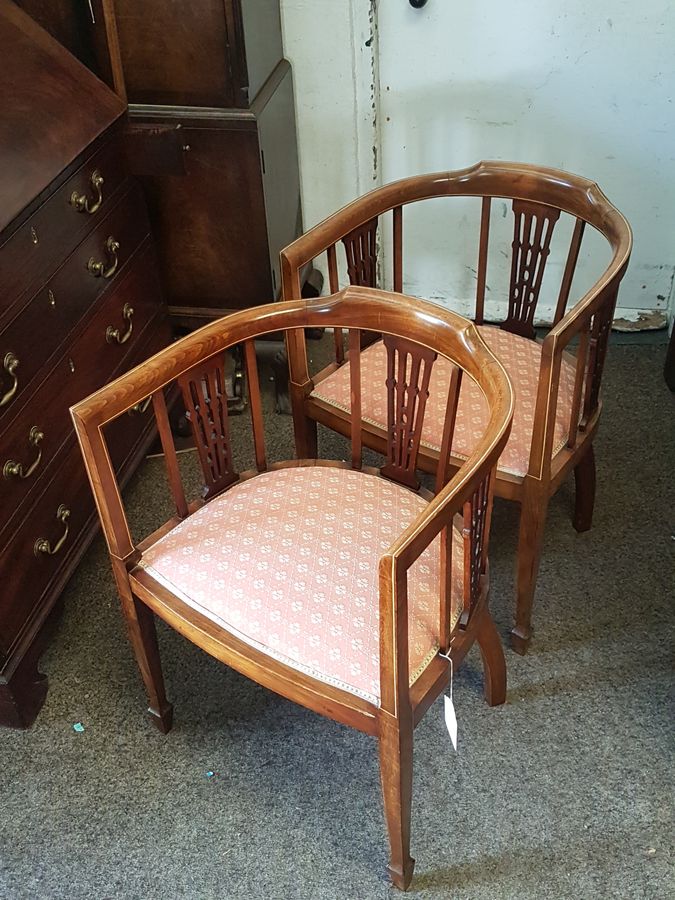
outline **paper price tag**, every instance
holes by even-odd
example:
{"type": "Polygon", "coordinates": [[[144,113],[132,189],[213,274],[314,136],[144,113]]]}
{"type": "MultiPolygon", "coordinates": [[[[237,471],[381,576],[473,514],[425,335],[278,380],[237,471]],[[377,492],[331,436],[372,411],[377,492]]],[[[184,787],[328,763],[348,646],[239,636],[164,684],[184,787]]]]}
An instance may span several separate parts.
{"type": "Polygon", "coordinates": [[[453,701],[451,697],[445,695],[444,700],[445,721],[455,752],[457,749],[457,720],[453,701]]]}

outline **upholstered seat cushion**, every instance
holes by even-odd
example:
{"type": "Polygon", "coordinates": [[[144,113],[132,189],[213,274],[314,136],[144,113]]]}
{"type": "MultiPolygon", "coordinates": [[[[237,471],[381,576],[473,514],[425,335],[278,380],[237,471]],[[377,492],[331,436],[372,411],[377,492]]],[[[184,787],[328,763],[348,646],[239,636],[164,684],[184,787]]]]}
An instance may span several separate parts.
{"type": "MultiPolygon", "coordinates": [[[[252,646],[301,671],[377,703],[380,696],[378,562],[385,551],[426,506],[426,501],[407,489],[382,478],[354,470],[321,466],[307,466],[269,471],[234,486],[189,516],[144,553],[139,565],[183,601],[252,646]]],[[[414,681],[438,652],[440,542],[438,537],[414,564],[408,574],[410,681],[414,681]]],[[[463,572],[462,536],[454,529],[452,603],[454,626],[462,610],[463,572]]]]}
{"type": "MultiPolygon", "coordinates": [[[[527,473],[532,439],[535,407],[541,358],[541,344],[491,326],[479,326],[478,330],[488,346],[502,363],[511,380],[515,398],[514,416],[510,438],[499,460],[499,470],[521,477],[527,473]]],[[[452,449],[453,454],[464,459],[468,457],[485,431],[489,417],[487,404],[479,388],[470,378],[464,377],[461,390],[452,449]]],[[[386,350],[379,340],[361,353],[362,413],[364,421],[386,428],[387,402],[385,385],[386,373],[386,350]]],[[[432,371],[430,389],[422,435],[422,445],[439,452],[441,446],[451,364],[440,356],[432,371]]],[[[563,357],[560,377],[553,449],[554,456],[566,443],[570,421],[575,375],[574,367],[563,357]]],[[[319,383],[310,395],[345,411],[350,409],[350,375],[348,362],[319,383]]]]}

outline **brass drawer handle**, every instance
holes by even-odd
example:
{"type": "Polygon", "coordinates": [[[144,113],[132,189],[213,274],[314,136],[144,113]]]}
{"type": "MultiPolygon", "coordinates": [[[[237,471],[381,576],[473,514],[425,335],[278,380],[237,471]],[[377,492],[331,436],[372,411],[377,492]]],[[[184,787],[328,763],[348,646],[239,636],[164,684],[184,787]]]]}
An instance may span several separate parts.
{"type": "Polygon", "coordinates": [[[90,179],[90,183],[94,191],[95,199],[91,202],[85,193],[80,194],[76,191],[73,191],[70,198],[70,204],[79,212],[85,212],[89,214],[93,214],[98,211],[103,201],[102,188],[104,180],[99,170],[95,169],[92,173],[90,179]]]}
{"type": "Polygon", "coordinates": [[[121,345],[127,342],[131,336],[133,329],[133,325],[132,318],[135,311],[128,302],[123,307],[122,315],[124,320],[128,323],[127,329],[122,335],[119,329],[110,325],[107,327],[105,335],[107,343],[116,343],[121,345]]]}
{"type": "Polygon", "coordinates": [[[18,387],[18,379],[16,373],[19,363],[18,359],[12,352],[8,352],[5,356],[3,364],[4,371],[13,379],[12,387],[4,394],[0,398],[0,407],[4,406],[13,398],[17,391],[18,387]]]}
{"type": "Polygon", "coordinates": [[[105,246],[106,253],[109,259],[108,265],[102,261],[97,261],[93,256],[88,260],[87,269],[94,277],[102,277],[108,279],[114,275],[118,267],[119,262],[118,253],[120,246],[119,242],[114,239],[111,235],[106,241],[105,246]]]}
{"type": "Polygon", "coordinates": [[[25,471],[22,463],[11,460],[6,461],[3,467],[3,475],[5,479],[16,477],[23,479],[30,477],[35,471],[40,463],[42,456],[42,449],[40,445],[44,437],[44,435],[37,426],[33,426],[30,431],[28,440],[30,445],[38,449],[37,456],[25,471]]]}
{"type": "Polygon", "coordinates": [[[136,404],[128,410],[128,415],[132,416],[135,415],[144,414],[148,409],[152,402],[152,394],[144,400],[136,404]]]}
{"type": "Polygon", "coordinates": [[[56,515],[57,520],[64,524],[65,528],[63,533],[56,544],[52,547],[49,540],[45,538],[38,538],[34,545],[34,555],[39,558],[40,554],[55,555],[61,550],[68,536],[69,529],[68,520],[70,516],[70,510],[62,503],[58,508],[56,515]]]}

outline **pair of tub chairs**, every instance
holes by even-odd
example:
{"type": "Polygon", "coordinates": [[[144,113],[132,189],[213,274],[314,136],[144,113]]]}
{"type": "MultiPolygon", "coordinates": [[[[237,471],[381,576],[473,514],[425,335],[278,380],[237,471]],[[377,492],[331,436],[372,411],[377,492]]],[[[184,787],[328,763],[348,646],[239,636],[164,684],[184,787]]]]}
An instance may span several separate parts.
{"type": "Polygon", "coordinates": [[[100,515],[131,640],[150,702],[149,713],[162,732],[172,727],[172,708],[165,695],[154,623],[156,615],[216,658],[283,696],[378,738],[392,882],[405,890],[415,866],[410,854],[413,730],[475,641],[481,653],[487,703],[503,703],[506,683],[503,650],[488,607],[487,547],[493,494],[522,504],[514,646],[522,652],[530,638],[530,614],[548,500],[572,469],[576,478],[575,528],[590,527],[594,488],[593,440],[600,412],[599,387],[618,286],[628,261],[631,239],[627,224],[594,183],[557,171],[506,163],[482,163],[466,170],[407,179],[371,192],[305,234],[282,253],[284,301],[236,313],[187,336],[73,408],[73,418],[100,515]],[[474,197],[480,205],[475,323],[424,301],[402,296],[404,211],[408,203],[439,197],[474,197]],[[133,542],[105,441],[105,425],[150,397],[156,419],[176,515],[140,543],[133,542]],[[286,335],[297,459],[282,463],[268,461],[254,341],[268,332],[286,335]],[[499,328],[483,324],[492,199],[510,199],[515,219],[508,314],[499,328]],[[235,345],[243,348],[256,469],[238,473],[233,457],[225,391],[224,352],[235,345]],[[536,342],[533,322],[554,225],[562,213],[573,220],[571,243],[561,282],[553,327],[542,343],[536,342]],[[188,411],[204,482],[203,496],[189,501],[182,484],[166,407],[178,389],[188,411]],[[565,311],[586,224],[607,238],[611,258],[601,277],[572,309],[565,311]],[[336,361],[313,378],[308,371],[305,329],[333,328],[336,361]],[[378,226],[392,215],[393,294],[376,288],[378,226]],[[350,460],[343,462],[317,459],[317,421],[351,438],[350,460]],[[302,272],[326,252],[331,297],[302,300],[302,272]],[[351,286],[338,290],[338,245],[343,244],[351,286]],[[361,464],[364,446],[381,452],[385,462],[378,471],[361,464]],[[435,477],[433,492],[420,487],[420,470],[435,477]]]}

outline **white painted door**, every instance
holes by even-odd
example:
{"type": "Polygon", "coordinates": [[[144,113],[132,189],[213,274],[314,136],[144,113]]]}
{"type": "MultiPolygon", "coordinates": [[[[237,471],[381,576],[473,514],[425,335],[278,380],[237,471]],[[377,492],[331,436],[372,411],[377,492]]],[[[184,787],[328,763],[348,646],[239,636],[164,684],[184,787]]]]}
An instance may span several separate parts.
{"type": "MultiPolygon", "coordinates": [[[[675,5],[667,0],[564,0],[429,0],[423,10],[413,9],[407,0],[381,0],[377,5],[376,59],[379,72],[377,182],[384,183],[410,174],[463,167],[482,159],[509,159],[563,168],[595,180],[632,223],[635,239],[633,259],[619,296],[619,307],[629,316],[631,309],[666,309],[675,269],[675,5]]],[[[479,201],[447,200],[424,204],[406,214],[405,288],[413,293],[464,309],[474,293],[479,201]]],[[[488,299],[501,306],[508,277],[511,210],[495,203],[488,299]]],[[[608,258],[600,242],[587,242],[571,299],[579,295],[608,258]]],[[[549,259],[548,283],[551,290],[563,263],[569,234],[559,222],[559,240],[549,259]]],[[[550,307],[554,290],[547,296],[545,283],[542,301],[550,307]]]]}

